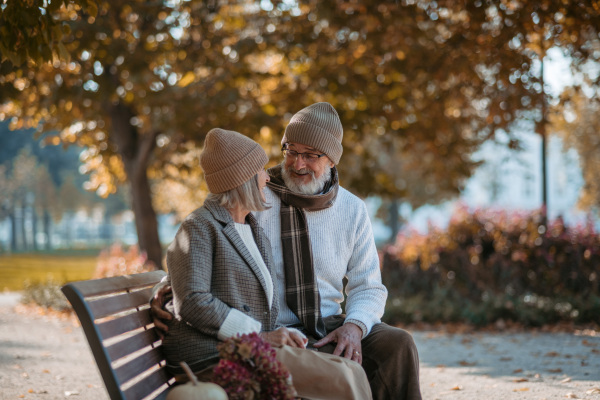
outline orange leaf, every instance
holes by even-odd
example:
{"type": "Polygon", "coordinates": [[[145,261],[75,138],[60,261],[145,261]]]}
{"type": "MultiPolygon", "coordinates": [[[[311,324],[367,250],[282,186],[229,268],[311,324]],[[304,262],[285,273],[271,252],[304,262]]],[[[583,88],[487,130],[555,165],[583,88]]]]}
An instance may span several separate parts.
{"type": "Polygon", "coordinates": [[[525,387],[523,388],[513,389],[513,392],[520,392],[529,391],[529,388],[525,387]]]}
{"type": "Polygon", "coordinates": [[[549,369],[547,370],[551,373],[561,373],[562,371],[562,369],[560,368],[557,368],[553,369],[549,369]]]}
{"type": "Polygon", "coordinates": [[[462,366],[472,366],[476,365],[476,362],[470,362],[463,360],[458,363],[462,366]]]}
{"type": "Polygon", "coordinates": [[[523,369],[519,368],[520,369],[516,369],[512,372],[515,373],[519,373],[523,372],[523,369]]]}
{"type": "Polygon", "coordinates": [[[462,385],[457,385],[452,388],[450,390],[458,391],[463,390],[463,389],[462,385]]]}
{"type": "Polygon", "coordinates": [[[556,351],[552,351],[545,354],[546,357],[555,357],[559,356],[559,353],[555,352],[556,351]]]}
{"type": "Polygon", "coordinates": [[[516,378],[518,379],[514,379],[513,382],[519,383],[524,382],[528,382],[528,379],[526,378],[516,378]]]}

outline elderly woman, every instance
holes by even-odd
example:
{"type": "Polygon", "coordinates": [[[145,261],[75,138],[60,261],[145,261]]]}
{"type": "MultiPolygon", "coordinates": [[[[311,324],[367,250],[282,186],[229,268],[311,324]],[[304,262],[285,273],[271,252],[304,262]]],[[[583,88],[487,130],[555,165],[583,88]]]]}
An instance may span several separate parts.
{"type": "Polygon", "coordinates": [[[183,222],[167,253],[167,263],[173,296],[170,308],[175,317],[169,324],[168,332],[163,341],[168,367],[173,373],[182,373],[178,366],[183,360],[196,372],[210,370],[218,361],[217,345],[220,341],[239,334],[258,332],[262,338],[277,348],[277,357],[289,370],[299,396],[309,398],[345,398],[368,399],[372,397],[367,379],[359,364],[346,359],[305,349],[306,339],[298,330],[275,326],[278,309],[276,293],[271,275],[272,258],[270,244],[251,212],[266,209],[263,189],[269,179],[264,167],[268,159],[263,149],[254,141],[236,132],[214,128],[207,134],[200,161],[210,193],[203,206],[191,213],[183,222]]]}

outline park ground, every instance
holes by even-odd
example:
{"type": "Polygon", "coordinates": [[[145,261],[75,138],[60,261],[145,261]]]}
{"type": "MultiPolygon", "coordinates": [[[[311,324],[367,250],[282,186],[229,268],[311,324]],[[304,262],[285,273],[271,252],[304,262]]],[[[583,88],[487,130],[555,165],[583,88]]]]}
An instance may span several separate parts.
{"type": "MultiPolygon", "coordinates": [[[[600,399],[600,332],[593,330],[530,330],[498,329],[479,332],[455,327],[450,329],[446,327],[410,329],[419,349],[421,365],[421,386],[424,400],[481,399],[485,400],[526,399],[542,400],[559,399],[600,399]]],[[[108,398],[85,338],[75,318],[62,314],[48,313],[40,309],[19,304],[19,293],[0,293],[0,399],[45,399],[101,400],[108,398]]]]}

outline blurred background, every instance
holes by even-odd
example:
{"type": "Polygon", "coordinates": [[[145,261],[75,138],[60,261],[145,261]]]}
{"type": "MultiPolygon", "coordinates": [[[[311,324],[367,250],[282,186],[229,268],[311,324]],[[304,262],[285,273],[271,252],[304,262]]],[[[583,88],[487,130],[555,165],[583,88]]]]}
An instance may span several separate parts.
{"type": "Polygon", "coordinates": [[[202,203],[207,192],[198,160],[205,134],[214,127],[236,130],[262,143],[274,165],[281,161],[280,140],[291,115],[313,102],[328,101],[336,108],[344,126],[344,153],[339,166],[341,184],[367,201],[381,258],[384,281],[390,292],[386,316],[390,323],[464,322],[477,325],[597,324],[600,313],[599,272],[600,128],[600,1],[503,0],[289,1],[99,0],[32,0],[0,3],[0,289],[26,292],[31,300],[48,307],[67,308],[57,288],[66,281],[130,273],[164,267],[164,250],[173,238],[180,220],[202,203]]]}

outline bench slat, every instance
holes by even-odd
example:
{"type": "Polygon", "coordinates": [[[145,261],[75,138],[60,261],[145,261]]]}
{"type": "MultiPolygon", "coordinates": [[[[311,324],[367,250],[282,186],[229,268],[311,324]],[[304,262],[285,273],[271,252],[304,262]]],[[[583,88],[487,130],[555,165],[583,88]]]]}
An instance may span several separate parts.
{"type": "Polygon", "coordinates": [[[134,288],[153,286],[161,280],[165,276],[165,272],[161,270],[158,270],[139,274],[128,275],[85,281],[76,282],[78,289],[84,297],[103,295],[134,288]]]}
{"type": "Polygon", "coordinates": [[[115,361],[132,353],[138,350],[154,344],[160,340],[155,330],[156,329],[151,329],[140,332],[140,333],[121,341],[107,347],[107,351],[112,361],[115,361]]]}
{"type": "MultiPolygon", "coordinates": [[[[149,375],[139,382],[124,391],[126,399],[135,400],[141,399],[147,396],[162,386],[172,378],[166,370],[167,369],[163,367],[149,375]]],[[[167,392],[163,392],[155,399],[165,399],[167,392]]]]}
{"type": "Polygon", "coordinates": [[[98,319],[141,306],[147,306],[152,292],[152,288],[148,288],[139,291],[112,296],[89,301],[88,303],[93,315],[94,319],[98,319]]]}
{"type": "MultiPolygon", "coordinates": [[[[138,400],[148,396],[163,386],[172,384],[173,378],[160,363],[164,358],[161,351],[158,335],[154,329],[142,330],[152,323],[151,316],[147,307],[152,287],[167,274],[163,271],[154,271],[147,273],[86,281],[68,283],[61,289],[71,304],[80,321],[111,400],[138,400]],[[115,369],[112,362],[143,349],[146,352],[132,359],[115,369]],[[124,339],[107,347],[106,340],[135,330],[140,330],[128,336],[124,335],[124,339]],[[97,323],[95,319],[107,317],[129,310],[134,312],[97,323]],[[137,382],[125,391],[120,388],[128,381],[137,382]],[[130,380],[144,373],[149,373],[139,382],[130,380]],[[89,298],[93,296],[107,296],[100,299],[89,298]],[[139,310],[138,306],[144,306],[144,310],[139,310]],[[132,294],[127,292],[136,289],[132,294]]],[[[154,394],[157,400],[164,400],[168,391],[167,387],[154,394]]]]}
{"type": "Polygon", "coordinates": [[[124,383],[140,375],[149,369],[158,365],[164,359],[160,353],[156,351],[149,351],[131,360],[115,369],[116,375],[119,377],[120,381],[124,383]]]}
{"type": "Polygon", "coordinates": [[[97,327],[100,332],[103,339],[108,339],[140,328],[148,325],[152,323],[150,312],[149,310],[143,310],[97,324],[97,327]]]}

